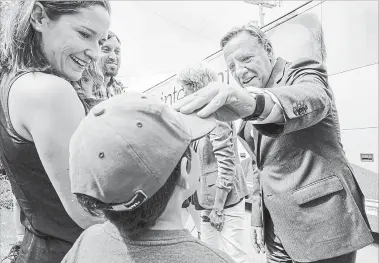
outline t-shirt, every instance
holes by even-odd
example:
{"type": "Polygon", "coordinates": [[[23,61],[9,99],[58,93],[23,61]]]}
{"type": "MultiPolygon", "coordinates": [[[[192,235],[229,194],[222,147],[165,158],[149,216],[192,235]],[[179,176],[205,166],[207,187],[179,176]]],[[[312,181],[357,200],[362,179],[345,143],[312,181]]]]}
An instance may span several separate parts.
{"type": "Polygon", "coordinates": [[[151,262],[158,263],[168,262],[183,263],[223,263],[227,262],[230,263],[234,262],[227,254],[211,247],[191,236],[190,232],[186,229],[176,230],[149,230],[143,233],[133,240],[122,237],[115,225],[108,221],[102,224],[92,226],[83,232],[74,245],[64,258],[62,263],[102,263],[106,262],[115,263],[147,263],[151,262]]]}

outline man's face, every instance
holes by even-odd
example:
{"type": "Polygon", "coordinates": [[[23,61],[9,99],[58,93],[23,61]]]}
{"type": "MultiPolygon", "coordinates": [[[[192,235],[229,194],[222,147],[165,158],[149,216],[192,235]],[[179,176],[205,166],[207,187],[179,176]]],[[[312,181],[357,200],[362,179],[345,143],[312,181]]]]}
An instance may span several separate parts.
{"type": "Polygon", "coordinates": [[[121,47],[116,37],[112,37],[105,42],[102,47],[102,56],[100,61],[102,69],[102,71],[105,77],[113,77],[117,75],[121,64],[121,47]]]}
{"type": "Polygon", "coordinates": [[[232,75],[239,84],[244,88],[251,87],[264,88],[267,83],[273,67],[272,63],[273,57],[270,49],[268,53],[263,46],[252,36],[246,32],[241,32],[230,40],[223,48],[225,61],[232,75]]]}

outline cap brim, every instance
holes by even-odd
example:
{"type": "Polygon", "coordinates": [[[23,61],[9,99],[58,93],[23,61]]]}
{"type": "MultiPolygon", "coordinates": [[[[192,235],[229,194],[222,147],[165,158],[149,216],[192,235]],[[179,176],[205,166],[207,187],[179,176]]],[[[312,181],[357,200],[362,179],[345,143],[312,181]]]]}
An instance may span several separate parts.
{"type": "Polygon", "coordinates": [[[203,137],[212,131],[216,126],[216,120],[214,116],[212,115],[206,118],[201,118],[197,116],[197,112],[192,113],[187,115],[179,112],[177,112],[177,113],[185,126],[187,131],[189,132],[192,140],[196,140],[201,138],[203,137]]]}

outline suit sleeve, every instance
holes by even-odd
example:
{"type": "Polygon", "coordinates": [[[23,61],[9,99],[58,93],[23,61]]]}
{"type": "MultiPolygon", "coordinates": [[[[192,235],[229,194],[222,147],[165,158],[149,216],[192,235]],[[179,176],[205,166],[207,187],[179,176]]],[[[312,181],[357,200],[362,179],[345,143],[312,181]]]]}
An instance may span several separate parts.
{"type": "Polygon", "coordinates": [[[276,137],[292,132],[310,127],[316,124],[325,118],[329,113],[332,105],[333,97],[332,91],[329,87],[327,77],[327,72],[324,66],[317,61],[306,59],[301,59],[289,65],[288,69],[286,69],[285,78],[285,86],[276,86],[266,89],[277,98],[283,111],[285,122],[284,124],[277,124],[273,123],[265,124],[255,124],[254,127],[265,136],[276,137]]]}
{"type": "Polygon", "coordinates": [[[210,139],[213,147],[213,151],[218,165],[218,175],[216,183],[217,191],[223,190],[227,193],[231,191],[236,175],[235,154],[233,144],[233,133],[232,128],[230,123],[224,122],[217,122],[217,126],[210,134],[210,139]]]}

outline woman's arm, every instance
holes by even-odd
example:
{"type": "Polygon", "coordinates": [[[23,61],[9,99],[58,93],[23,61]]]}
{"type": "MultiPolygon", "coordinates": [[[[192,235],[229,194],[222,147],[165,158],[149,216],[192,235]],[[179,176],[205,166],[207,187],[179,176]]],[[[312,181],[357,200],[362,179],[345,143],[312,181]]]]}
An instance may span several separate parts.
{"type": "Polygon", "coordinates": [[[55,76],[42,73],[31,73],[21,77],[14,83],[9,96],[9,110],[12,123],[16,131],[25,138],[34,142],[43,165],[65,209],[72,219],[82,228],[86,228],[94,224],[104,221],[102,218],[95,218],[86,213],[77,201],[75,197],[71,192],[69,174],[69,146],[70,138],[81,121],[85,116],[85,110],[74,89],[67,81],[55,76]]]}

